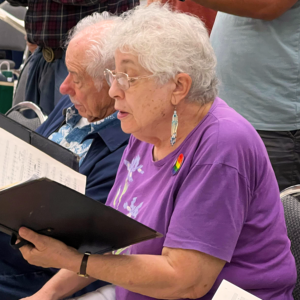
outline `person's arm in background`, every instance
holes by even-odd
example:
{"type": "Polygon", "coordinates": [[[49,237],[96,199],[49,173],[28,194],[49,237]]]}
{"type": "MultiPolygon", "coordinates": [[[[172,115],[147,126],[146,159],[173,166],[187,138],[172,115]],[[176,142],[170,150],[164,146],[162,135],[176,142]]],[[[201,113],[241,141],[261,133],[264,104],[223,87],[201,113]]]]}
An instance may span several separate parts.
{"type": "Polygon", "coordinates": [[[13,6],[28,6],[28,0],[21,0],[17,1],[13,0],[7,0],[7,2],[8,2],[13,6]]]}
{"type": "MultiPolygon", "coordinates": [[[[205,7],[210,8],[214,10],[223,12],[243,17],[247,17],[257,19],[261,19],[266,21],[270,21],[275,19],[279,17],[293,6],[298,0],[284,0],[286,1],[278,0],[192,0],[195,2],[205,7]]],[[[148,0],[148,4],[154,2],[160,0],[148,0]]]]}

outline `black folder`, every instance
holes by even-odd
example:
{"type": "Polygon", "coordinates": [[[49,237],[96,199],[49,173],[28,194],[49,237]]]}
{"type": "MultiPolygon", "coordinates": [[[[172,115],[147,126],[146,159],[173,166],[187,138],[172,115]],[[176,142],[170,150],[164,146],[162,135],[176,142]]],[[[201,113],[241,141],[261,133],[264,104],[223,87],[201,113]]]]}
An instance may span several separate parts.
{"type": "Polygon", "coordinates": [[[139,242],[163,236],[154,230],[136,221],[114,209],[96,201],[67,187],[46,178],[42,178],[15,186],[0,192],[0,230],[7,234],[16,235],[20,227],[24,226],[42,234],[55,238],[77,249],[82,253],[89,251],[92,253],[103,253],[126,247],[139,242]]]}
{"type": "Polygon", "coordinates": [[[24,141],[40,150],[46,154],[76,171],[79,171],[79,156],[59,145],[42,136],[28,128],[0,113],[0,127],[19,138],[24,141]]]}

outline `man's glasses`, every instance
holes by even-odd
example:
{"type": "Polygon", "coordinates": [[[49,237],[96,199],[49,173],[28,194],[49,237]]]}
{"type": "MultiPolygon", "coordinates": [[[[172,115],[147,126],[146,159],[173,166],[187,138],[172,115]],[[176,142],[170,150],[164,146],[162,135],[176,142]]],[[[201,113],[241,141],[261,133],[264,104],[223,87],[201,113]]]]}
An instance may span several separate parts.
{"type": "Polygon", "coordinates": [[[125,91],[131,87],[129,86],[137,80],[143,78],[147,78],[155,76],[153,75],[149,75],[134,77],[130,77],[125,73],[119,72],[117,73],[108,69],[105,69],[104,74],[107,82],[110,87],[115,79],[116,80],[119,87],[120,88],[124,91],[125,91]]]}

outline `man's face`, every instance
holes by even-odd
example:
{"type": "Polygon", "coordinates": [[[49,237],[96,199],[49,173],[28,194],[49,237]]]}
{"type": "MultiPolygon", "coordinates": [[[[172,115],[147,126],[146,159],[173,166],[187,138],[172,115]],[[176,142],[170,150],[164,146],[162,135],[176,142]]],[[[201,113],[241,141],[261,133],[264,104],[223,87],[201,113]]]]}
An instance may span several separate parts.
{"type": "Polygon", "coordinates": [[[75,39],[71,41],[67,49],[66,56],[66,64],[69,74],[61,85],[59,90],[63,94],[68,94],[72,102],[75,106],[81,116],[87,118],[90,123],[104,118],[112,113],[113,113],[114,100],[109,97],[108,93],[109,87],[105,80],[103,80],[102,88],[99,92],[94,84],[92,77],[88,75],[83,65],[86,48],[86,44],[83,38],[79,39],[75,39]]]}

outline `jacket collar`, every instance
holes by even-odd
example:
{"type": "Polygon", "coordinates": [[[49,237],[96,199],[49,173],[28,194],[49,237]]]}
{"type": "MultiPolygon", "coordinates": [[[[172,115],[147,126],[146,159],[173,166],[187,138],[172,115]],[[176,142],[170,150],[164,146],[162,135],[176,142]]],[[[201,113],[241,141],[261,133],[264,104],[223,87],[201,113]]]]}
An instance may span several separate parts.
{"type": "MultiPolygon", "coordinates": [[[[94,137],[97,135],[99,135],[111,152],[115,151],[117,149],[128,142],[130,135],[123,132],[121,128],[120,120],[116,118],[115,119],[111,121],[105,126],[101,128],[96,132],[96,131],[86,136],[82,142],[87,139],[90,138],[94,137]]],[[[116,111],[113,115],[116,117],[117,113],[116,111]]]]}

